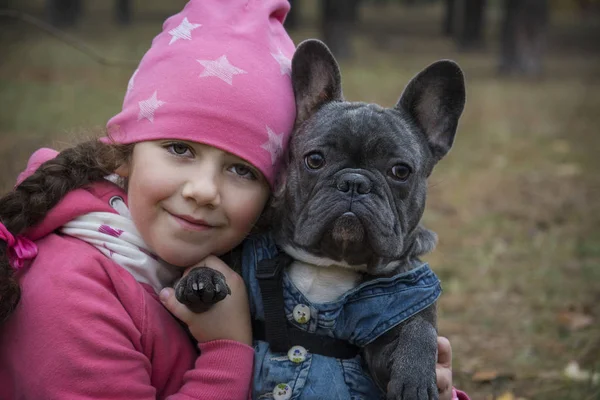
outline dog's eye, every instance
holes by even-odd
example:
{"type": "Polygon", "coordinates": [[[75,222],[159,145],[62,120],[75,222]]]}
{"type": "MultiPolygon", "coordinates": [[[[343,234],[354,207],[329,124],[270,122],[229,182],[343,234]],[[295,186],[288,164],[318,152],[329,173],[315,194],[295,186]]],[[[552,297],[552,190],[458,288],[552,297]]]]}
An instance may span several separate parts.
{"type": "Polygon", "coordinates": [[[398,180],[402,181],[406,181],[410,175],[412,171],[411,171],[410,167],[404,164],[398,164],[394,166],[393,166],[390,172],[391,177],[398,180]]]}
{"type": "Polygon", "coordinates": [[[325,164],[325,160],[322,154],[318,152],[313,152],[306,155],[304,160],[307,167],[314,170],[322,168],[325,164]]]}

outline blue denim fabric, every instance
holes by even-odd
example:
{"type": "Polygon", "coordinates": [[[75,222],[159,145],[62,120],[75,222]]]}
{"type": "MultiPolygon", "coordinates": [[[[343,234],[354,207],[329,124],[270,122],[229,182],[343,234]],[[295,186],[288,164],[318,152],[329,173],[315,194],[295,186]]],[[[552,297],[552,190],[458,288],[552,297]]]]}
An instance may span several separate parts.
{"type": "MultiPolygon", "coordinates": [[[[440,281],[426,263],[415,260],[416,269],[388,278],[379,278],[367,281],[349,291],[336,301],[320,304],[310,303],[290,280],[286,271],[283,277],[283,291],[286,315],[289,323],[307,332],[342,339],[360,347],[364,347],[392,328],[434,303],[441,293],[440,281]],[[305,324],[297,323],[293,317],[293,308],[299,304],[307,305],[310,309],[310,320],[305,324]]],[[[364,368],[360,355],[352,359],[342,360],[309,353],[303,363],[294,363],[284,354],[270,352],[268,342],[255,341],[255,365],[253,399],[269,399],[276,384],[287,383],[292,389],[292,399],[381,399],[385,397],[364,368]]],[[[248,288],[251,311],[254,318],[264,321],[263,305],[259,286],[255,276],[256,267],[260,260],[275,257],[279,251],[270,235],[256,235],[246,240],[243,250],[243,276],[248,288]]]]}

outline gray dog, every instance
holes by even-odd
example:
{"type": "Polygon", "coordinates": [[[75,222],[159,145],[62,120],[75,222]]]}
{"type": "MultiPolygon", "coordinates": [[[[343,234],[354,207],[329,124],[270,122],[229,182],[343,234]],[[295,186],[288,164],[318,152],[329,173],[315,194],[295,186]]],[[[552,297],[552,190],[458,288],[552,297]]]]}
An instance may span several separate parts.
{"type": "MultiPolygon", "coordinates": [[[[378,105],[343,101],[339,68],[328,48],[318,40],[308,40],[299,45],[292,61],[292,78],[297,108],[297,118],[285,165],[268,213],[273,229],[272,234],[249,238],[229,263],[239,266],[248,286],[252,313],[255,319],[256,352],[254,398],[298,399],[438,399],[435,373],[437,338],[435,303],[441,291],[439,279],[418,257],[434,249],[436,235],[419,225],[425,206],[427,180],[434,166],[451,148],[465,101],[464,79],[461,69],[452,61],[439,61],[424,69],[409,82],[394,108],[383,108],[378,105]]],[[[207,268],[197,268],[177,284],[176,293],[180,301],[197,310],[223,298],[229,290],[221,275],[207,268]]]]}

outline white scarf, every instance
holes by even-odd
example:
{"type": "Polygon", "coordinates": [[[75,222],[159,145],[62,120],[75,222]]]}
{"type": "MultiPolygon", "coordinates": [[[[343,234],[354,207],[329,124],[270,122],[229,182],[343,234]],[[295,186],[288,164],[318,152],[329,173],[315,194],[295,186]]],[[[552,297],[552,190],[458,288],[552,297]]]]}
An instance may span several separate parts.
{"type": "Polygon", "coordinates": [[[91,244],[108,257],[132,274],[138,282],[149,284],[158,293],[164,287],[171,286],[177,278],[181,277],[183,270],[173,266],[159,259],[142,239],[130,217],[129,211],[121,197],[116,196],[111,199],[110,204],[119,214],[107,212],[92,212],[78,217],[63,225],[60,231],[64,234],[77,238],[91,244]]]}

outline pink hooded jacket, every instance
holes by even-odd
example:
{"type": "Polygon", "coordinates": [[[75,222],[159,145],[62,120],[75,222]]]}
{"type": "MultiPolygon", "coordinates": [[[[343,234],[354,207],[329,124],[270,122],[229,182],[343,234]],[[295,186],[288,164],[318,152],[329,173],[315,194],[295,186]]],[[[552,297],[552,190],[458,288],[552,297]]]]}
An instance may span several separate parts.
{"type": "MultiPolygon", "coordinates": [[[[39,253],[30,265],[19,272],[22,297],[17,309],[0,329],[0,399],[216,399],[247,399],[251,383],[254,351],[251,347],[234,341],[218,340],[198,345],[200,355],[183,327],[162,305],[152,287],[137,281],[130,273],[85,241],[56,233],[57,229],[77,216],[94,211],[115,212],[108,200],[116,195],[126,200],[126,195],[119,187],[107,181],[69,193],[46,217],[42,223],[26,234],[37,244],[39,253]]],[[[35,153],[20,180],[30,174],[44,161],[53,157],[55,152],[45,149],[35,153]]]]}

